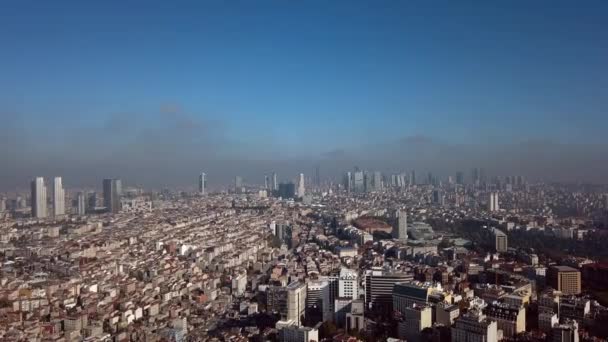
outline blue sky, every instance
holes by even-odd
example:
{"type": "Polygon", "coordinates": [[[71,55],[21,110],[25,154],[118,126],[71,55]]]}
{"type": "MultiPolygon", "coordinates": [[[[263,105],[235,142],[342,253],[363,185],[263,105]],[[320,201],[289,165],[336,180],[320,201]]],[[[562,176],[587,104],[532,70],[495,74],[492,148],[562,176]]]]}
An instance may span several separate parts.
{"type": "MultiPolygon", "coordinates": [[[[424,136],[448,144],[516,143],[529,140],[545,140],[570,144],[605,144],[608,125],[608,3],[604,1],[274,1],[98,1],[4,1],[0,3],[0,118],[6,127],[19,127],[28,143],[45,153],[66,153],[74,132],[97,132],[124,115],[121,125],[145,130],[164,125],[162,110],[171,105],[180,116],[205,127],[212,140],[204,140],[219,152],[250,156],[253,149],[288,158],[315,156],[331,150],[395,141],[410,136],[424,136]]],[[[115,138],[110,134],[103,137],[88,135],[89,140],[116,140],[114,144],[128,143],[128,133],[115,138]]],[[[200,148],[198,144],[186,144],[184,148],[200,148]]]]}

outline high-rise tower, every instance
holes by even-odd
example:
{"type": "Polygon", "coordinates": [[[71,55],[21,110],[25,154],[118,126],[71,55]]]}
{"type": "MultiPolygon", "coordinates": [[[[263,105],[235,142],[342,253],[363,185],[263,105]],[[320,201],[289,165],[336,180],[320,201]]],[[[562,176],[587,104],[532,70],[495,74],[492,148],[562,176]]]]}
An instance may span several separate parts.
{"type": "Polygon", "coordinates": [[[201,195],[205,195],[207,191],[207,184],[206,173],[201,173],[199,176],[198,186],[198,190],[201,195]]]}
{"type": "Polygon", "coordinates": [[[305,194],[305,187],[304,174],[302,173],[301,172],[299,176],[298,187],[298,195],[299,197],[303,197],[305,194]]]}
{"type": "Polygon", "coordinates": [[[407,242],[407,214],[405,210],[401,209],[400,209],[396,211],[397,221],[397,226],[393,234],[395,238],[403,242],[407,242]]]}
{"type": "Polygon", "coordinates": [[[31,205],[32,217],[39,218],[43,218],[47,217],[47,192],[46,187],[44,183],[44,178],[40,177],[36,177],[31,183],[31,205]]]}
{"type": "Polygon", "coordinates": [[[53,185],[53,216],[58,217],[65,215],[65,193],[62,184],[62,177],[55,177],[53,185]]]}
{"type": "Polygon", "coordinates": [[[117,179],[104,179],[103,183],[104,205],[107,211],[113,213],[118,213],[120,210],[120,192],[122,185],[121,180],[117,179]]]}

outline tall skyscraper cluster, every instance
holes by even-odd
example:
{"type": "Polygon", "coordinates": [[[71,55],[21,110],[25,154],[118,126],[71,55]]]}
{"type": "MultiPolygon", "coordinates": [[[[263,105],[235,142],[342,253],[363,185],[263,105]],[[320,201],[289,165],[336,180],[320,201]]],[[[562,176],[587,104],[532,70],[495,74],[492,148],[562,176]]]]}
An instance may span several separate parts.
{"type": "MultiPolygon", "coordinates": [[[[47,194],[47,188],[43,177],[36,177],[31,183],[31,203],[32,217],[39,218],[44,218],[48,217],[47,194]]],[[[63,188],[61,177],[55,177],[53,181],[53,199],[52,204],[53,208],[52,215],[55,217],[60,217],[65,215],[65,192],[63,188]]]]}
{"type": "Polygon", "coordinates": [[[371,172],[367,172],[356,169],[354,172],[346,172],[343,181],[343,185],[346,191],[351,192],[362,193],[366,192],[379,191],[383,189],[383,184],[382,173],[378,171],[371,172]]]}

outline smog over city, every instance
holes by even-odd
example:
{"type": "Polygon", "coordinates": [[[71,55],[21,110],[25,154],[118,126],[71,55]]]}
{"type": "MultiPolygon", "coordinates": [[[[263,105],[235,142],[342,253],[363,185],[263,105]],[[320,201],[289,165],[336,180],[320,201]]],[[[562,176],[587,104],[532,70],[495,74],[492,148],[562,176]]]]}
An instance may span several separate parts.
{"type": "Polygon", "coordinates": [[[605,341],[608,337],[608,62],[608,1],[267,1],[9,1],[0,2],[0,341],[452,341],[605,341]]]}

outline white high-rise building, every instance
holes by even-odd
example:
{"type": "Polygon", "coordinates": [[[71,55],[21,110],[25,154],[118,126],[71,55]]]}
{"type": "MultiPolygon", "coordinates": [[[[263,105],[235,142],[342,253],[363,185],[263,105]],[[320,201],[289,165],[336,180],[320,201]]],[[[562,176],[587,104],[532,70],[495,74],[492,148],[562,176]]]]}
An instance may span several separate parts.
{"type": "Polygon", "coordinates": [[[85,215],[86,213],[86,204],[85,195],[83,192],[79,192],[77,196],[77,214],[81,216],[85,215]]]}
{"type": "Polygon", "coordinates": [[[276,172],[273,172],[272,175],[272,189],[270,190],[277,191],[278,189],[278,183],[277,176],[276,172]]]}
{"type": "Polygon", "coordinates": [[[340,272],[338,286],[338,297],[343,298],[358,299],[358,276],[357,272],[346,268],[342,268],[340,272]]]}
{"type": "Polygon", "coordinates": [[[55,177],[53,185],[53,217],[59,217],[65,215],[65,193],[62,184],[62,177],[55,177]]]}
{"type": "Polygon", "coordinates": [[[488,201],[488,211],[491,212],[497,211],[499,210],[498,193],[496,192],[492,192],[489,194],[488,201]]]}
{"type": "Polygon", "coordinates": [[[296,281],[287,286],[287,320],[292,321],[299,326],[301,325],[301,317],[304,315],[306,307],[306,300],[307,288],[306,284],[296,281]]]}
{"type": "Polygon", "coordinates": [[[299,197],[303,197],[305,194],[305,187],[304,174],[302,173],[299,174],[298,189],[298,195],[299,197]]]}
{"type": "Polygon", "coordinates": [[[199,192],[201,195],[205,195],[207,191],[207,186],[206,173],[201,173],[199,176],[198,188],[199,192]]]}
{"type": "Polygon", "coordinates": [[[36,177],[31,183],[31,207],[32,217],[39,218],[43,218],[47,217],[47,192],[43,177],[36,177]]]}
{"type": "Polygon", "coordinates": [[[407,213],[404,209],[399,209],[396,214],[397,218],[397,226],[393,234],[395,238],[403,242],[407,242],[407,213]]]}

